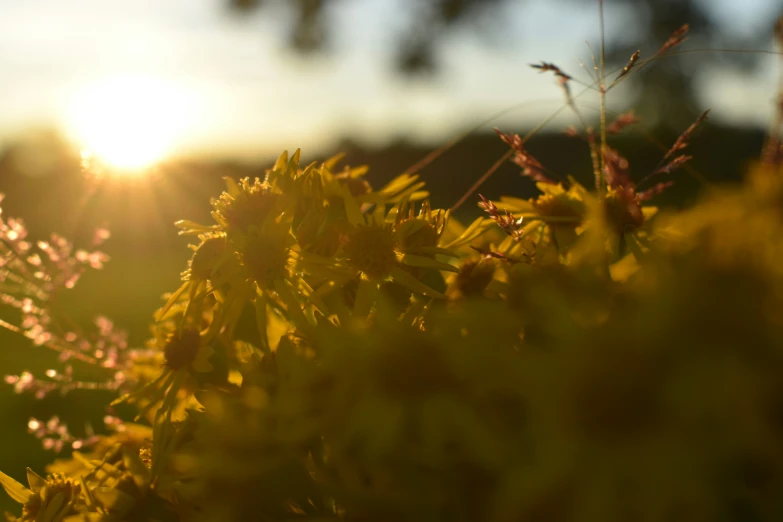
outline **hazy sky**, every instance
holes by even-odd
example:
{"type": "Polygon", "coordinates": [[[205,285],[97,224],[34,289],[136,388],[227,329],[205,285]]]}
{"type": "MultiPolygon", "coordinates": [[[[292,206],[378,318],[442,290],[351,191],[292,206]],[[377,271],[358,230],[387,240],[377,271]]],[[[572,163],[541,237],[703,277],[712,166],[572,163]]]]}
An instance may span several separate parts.
{"type": "MultiPolygon", "coordinates": [[[[176,152],[267,153],[285,148],[328,146],[345,134],[378,143],[401,133],[437,143],[496,111],[521,102],[531,103],[504,120],[508,125],[523,125],[541,118],[561,104],[561,94],[550,75],[539,75],[526,64],[546,59],[579,74],[577,59],[586,57],[585,39],[597,41],[597,16],[593,1],[565,10],[552,0],[529,0],[506,12],[515,30],[503,48],[490,48],[466,34],[457,34],[444,46],[442,74],[435,82],[404,82],[390,70],[390,34],[377,28],[394,26],[402,21],[398,0],[344,0],[332,14],[340,23],[332,56],[314,61],[302,59],[285,50],[280,17],[266,9],[245,18],[229,15],[221,0],[0,0],[0,136],[6,137],[28,127],[57,126],[74,137],[92,116],[93,129],[108,118],[116,120],[129,112],[153,120],[133,105],[132,94],[120,92],[118,103],[104,85],[117,85],[117,78],[141,77],[160,90],[160,120],[177,120],[171,131],[176,152]],[[112,117],[116,105],[127,105],[125,112],[112,117]]],[[[775,85],[774,67],[761,77],[731,75],[716,71],[704,78],[703,103],[713,108],[713,117],[766,125],[775,85]]],[[[747,33],[769,31],[779,0],[705,0],[732,28],[747,33]]],[[[623,33],[623,13],[610,12],[606,26],[610,35],[623,33]]]]}

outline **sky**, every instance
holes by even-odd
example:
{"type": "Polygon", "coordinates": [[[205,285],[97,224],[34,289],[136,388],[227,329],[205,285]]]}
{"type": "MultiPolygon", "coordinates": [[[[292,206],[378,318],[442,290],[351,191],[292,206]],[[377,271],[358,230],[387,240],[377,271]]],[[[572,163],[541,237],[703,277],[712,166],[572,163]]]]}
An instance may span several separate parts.
{"type": "MultiPolygon", "coordinates": [[[[579,74],[578,60],[587,57],[585,39],[598,43],[597,13],[592,1],[565,9],[552,0],[528,0],[503,12],[513,29],[502,46],[489,47],[465,32],[453,34],[441,52],[441,73],[433,82],[406,81],[395,74],[390,65],[392,30],[404,21],[399,0],[343,0],[331,14],[338,25],[332,54],[316,59],[305,59],[285,49],[284,14],[265,9],[246,17],[232,16],[221,0],[0,0],[0,66],[4,77],[0,85],[0,139],[8,139],[28,129],[55,127],[71,140],[118,156],[138,154],[117,141],[138,143],[148,154],[261,156],[302,146],[325,150],[347,137],[377,146],[401,135],[426,143],[441,143],[500,110],[523,103],[519,109],[487,125],[525,126],[534,124],[562,104],[562,95],[549,75],[539,75],[527,65],[544,59],[579,74]]],[[[736,75],[716,68],[700,77],[702,101],[713,109],[712,117],[740,124],[767,125],[777,78],[771,57],[757,75],[736,75]]],[[[769,30],[778,0],[705,0],[726,26],[745,34],[769,30]]],[[[609,10],[606,24],[608,36],[622,34],[628,14],[609,10]]],[[[624,110],[622,94],[609,101],[624,110]]]]}

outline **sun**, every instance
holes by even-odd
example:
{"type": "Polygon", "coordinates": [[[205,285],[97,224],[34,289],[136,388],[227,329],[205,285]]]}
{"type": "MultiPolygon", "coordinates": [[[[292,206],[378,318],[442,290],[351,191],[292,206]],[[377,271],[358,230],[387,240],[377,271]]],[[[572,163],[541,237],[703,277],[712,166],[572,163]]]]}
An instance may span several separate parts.
{"type": "Polygon", "coordinates": [[[168,156],[186,128],[185,93],[160,79],[138,76],[126,76],[106,79],[83,89],[71,101],[67,124],[70,133],[87,153],[123,174],[139,174],[168,156]]]}

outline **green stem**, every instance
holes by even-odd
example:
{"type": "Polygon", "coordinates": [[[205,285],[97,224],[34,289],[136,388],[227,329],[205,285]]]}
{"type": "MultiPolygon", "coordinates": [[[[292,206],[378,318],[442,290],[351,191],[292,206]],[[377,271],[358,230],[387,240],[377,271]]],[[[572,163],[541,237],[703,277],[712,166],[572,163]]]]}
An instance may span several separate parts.
{"type": "Polygon", "coordinates": [[[601,174],[604,169],[604,153],[606,146],[607,139],[606,128],[606,96],[605,73],[605,38],[604,15],[604,4],[603,0],[599,0],[600,28],[601,37],[600,54],[600,82],[599,86],[600,106],[600,152],[599,156],[600,164],[600,172],[597,173],[596,186],[600,193],[603,192],[604,186],[603,180],[601,174]]]}

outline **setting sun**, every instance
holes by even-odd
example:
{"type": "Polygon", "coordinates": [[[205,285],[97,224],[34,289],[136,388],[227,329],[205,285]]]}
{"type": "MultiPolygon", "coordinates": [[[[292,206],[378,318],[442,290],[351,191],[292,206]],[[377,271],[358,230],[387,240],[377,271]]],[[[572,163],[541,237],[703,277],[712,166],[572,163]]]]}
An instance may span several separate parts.
{"type": "Polygon", "coordinates": [[[115,77],[90,86],[79,93],[72,101],[68,121],[69,130],[85,149],[101,161],[125,173],[138,173],[160,161],[171,153],[173,147],[185,129],[185,118],[187,114],[182,93],[171,85],[152,77],[115,77]]]}

